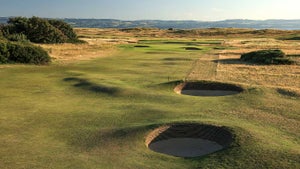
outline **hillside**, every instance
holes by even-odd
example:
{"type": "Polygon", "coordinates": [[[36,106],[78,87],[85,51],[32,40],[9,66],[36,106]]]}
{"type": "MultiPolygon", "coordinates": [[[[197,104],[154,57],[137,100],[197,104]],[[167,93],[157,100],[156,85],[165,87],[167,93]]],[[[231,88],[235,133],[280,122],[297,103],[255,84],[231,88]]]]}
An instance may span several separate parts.
{"type": "MultiPolygon", "coordinates": [[[[131,21],[111,19],[82,19],[66,18],[63,20],[71,24],[75,27],[101,28],[121,28],[144,27],[150,27],[163,29],[174,28],[184,29],[201,28],[213,28],[211,27],[226,28],[230,27],[237,28],[245,28],[264,29],[268,29],[272,28],[276,29],[295,30],[300,29],[300,20],[248,20],[238,19],[234,20],[212,21],[200,21],[178,20],[179,21],[172,20],[168,21],[164,20],[141,20],[131,21]]],[[[0,17],[0,23],[6,23],[8,17],[0,17]]]]}

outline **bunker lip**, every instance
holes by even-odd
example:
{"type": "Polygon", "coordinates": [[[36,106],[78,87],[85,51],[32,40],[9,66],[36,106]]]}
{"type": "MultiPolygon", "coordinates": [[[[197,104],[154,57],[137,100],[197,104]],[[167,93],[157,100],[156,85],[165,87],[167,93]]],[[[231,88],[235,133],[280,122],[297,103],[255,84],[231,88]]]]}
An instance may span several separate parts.
{"type": "Polygon", "coordinates": [[[219,82],[205,81],[189,81],[191,82],[186,82],[182,83],[174,88],[174,91],[179,94],[194,96],[221,96],[234,95],[244,91],[245,90],[241,87],[237,85],[224,83],[219,82]]]}
{"type": "Polygon", "coordinates": [[[234,140],[233,134],[225,127],[221,127],[217,126],[200,124],[194,123],[180,123],[178,124],[172,124],[163,126],[156,129],[149,134],[146,139],[146,146],[153,151],[169,155],[180,157],[198,157],[213,153],[223,149],[229,147],[234,140]]]}

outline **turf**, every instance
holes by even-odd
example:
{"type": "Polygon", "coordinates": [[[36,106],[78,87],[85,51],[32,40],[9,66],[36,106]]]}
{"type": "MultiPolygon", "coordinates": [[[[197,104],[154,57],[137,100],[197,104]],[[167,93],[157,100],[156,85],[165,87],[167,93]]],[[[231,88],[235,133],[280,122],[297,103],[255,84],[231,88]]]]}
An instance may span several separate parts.
{"type": "Polygon", "coordinates": [[[159,168],[167,169],[198,168],[300,168],[300,134],[299,98],[283,96],[275,89],[264,86],[250,86],[244,85],[245,91],[237,95],[221,97],[190,97],[176,94],[173,90],[177,83],[185,77],[195,60],[207,53],[212,51],[216,46],[201,46],[202,51],[185,51],[185,44],[177,43],[167,43],[163,44],[147,43],[148,48],[134,48],[134,45],[119,45],[120,51],[112,56],[93,60],[76,62],[64,65],[54,64],[48,66],[12,65],[0,67],[0,168],[6,169],[13,168],[53,168],[57,169],[61,168],[138,169],[146,169],[159,168]],[[173,122],[194,122],[212,125],[225,126],[231,129],[235,136],[235,145],[219,152],[200,158],[182,158],[169,156],[150,151],[145,144],[145,137],[154,129],[164,124],[173,122]]]}

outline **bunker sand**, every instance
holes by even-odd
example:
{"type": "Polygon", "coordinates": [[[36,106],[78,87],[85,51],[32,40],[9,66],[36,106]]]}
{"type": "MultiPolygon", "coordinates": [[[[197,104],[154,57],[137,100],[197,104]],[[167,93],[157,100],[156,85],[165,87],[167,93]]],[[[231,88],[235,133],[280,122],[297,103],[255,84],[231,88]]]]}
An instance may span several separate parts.
{"type": "Polygon", "coordinates": [[[171,139],[160,141],[149,145],[149,149],[153,150],[154,151],[174,156],[181,157],[194,157],[203,156],[223,149],[224,147],[214,142],[202,139],[192,138],[171,138],[171,139]]]}
{"type": "Polygon", "coordinates": [[[218,126],[197,124],[191,123],[180,123],[178,124],[173,124],[165,126],[160,127],[154,130],[147,136],[146,141],[146,146],[153,151],[169,155],[180,157],[197,157],[207,155],[223,149],[229,147],[234,140],[233,135],[227,128],[218,126]]]}

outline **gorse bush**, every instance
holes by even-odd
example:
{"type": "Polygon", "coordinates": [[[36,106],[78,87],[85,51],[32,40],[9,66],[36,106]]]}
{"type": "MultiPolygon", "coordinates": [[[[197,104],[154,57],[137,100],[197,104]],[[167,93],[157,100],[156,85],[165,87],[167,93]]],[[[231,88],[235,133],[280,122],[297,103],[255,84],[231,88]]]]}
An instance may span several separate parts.
{"type": "Polygon", "coordinates": [[[7,37],[6,38],[11,41],[25,42],[29,42],[29,39],[28,41],[27,36],[22,33],[17,33],[19,34],[11,34],[7,35],[7,37]]]}
{"type": "Polygon", "coordinates": [[[77,35],[76,34],[73,30],[73,29],[70,25],[63,21],[59,20],[55,20],[51,19],[53,20],[48,20],[49,23],[53,26],[59,30],[69,39],[77,39],[77,35]]]}
{"type": "Polygon", "coordinates": [[[37,64],[41,65],[43,64],[47,64],[51,62],[51,58],[45,50],[40,47],[35,46],[29,43],[29,40],[35,42],[47,42],[47,38],[50,36],[44,36],[44,34],[50,34],[53,42],[53,33],[58,35],[54,37],[62,38],[60,37],[64,35],[55,29],[51,28],[50,24],[44,20],[34,17],[30,19],[19,17],[17,18],[10,18],[7,25],[0,25],[0,64],[11,63],[22,63],[37,64]]]}
{"type": "Polygon", "coordinates": [[[264,64],[292,64],[295,62],[287,58],[284,52],[280,50],[260,50],[258,51],[251,52],[241,55],[241,60],[253,63],[264,64]]]}
{"type": "Polygon", "coordinates": [[[29,19],[28,30],[27,28],[26,34],[31,42],[40,43],[63,43],[67,41],[67,37],[58,29],[51,25],[47,20],[35,17],[29,19]]]}
{"type": "Polygon", "coordinates": [[[46,51],[40,47],[37,47],[32,45],[28,43],[27,44],[23,43],[16,42],[0,41],[0,63],[22,63],[37,64],[41,65],[43,64],[47,64],[51,62],[51,58],[50,57],[46,51]]]}
{"type": "Polygon", "coordinates": [[[7,43],[4,43],[6,42],[0,40],[0,63],[7,63],[8,61],[9,53],[7,47],[7,43]]]}
{"type": "Polygon", "coordinates": [[[76,43],[83,42],[79,40],[78,40],[77,36],[72,27],[68,24],[60,20],[49,20],[36,17],[28,18],[21,17],[17,17],[13,18],[10,18],[7,25],[0,27],[1,31],[6,38],[9,39],[24,41],[24,38],[15,35],[22,35],[32,42],[39,43],[63,43],[67,42],[76,43]]]}

